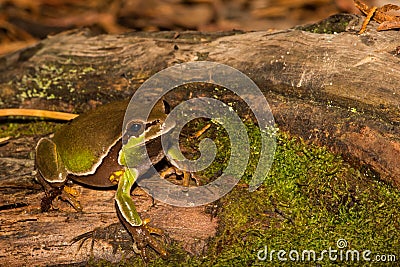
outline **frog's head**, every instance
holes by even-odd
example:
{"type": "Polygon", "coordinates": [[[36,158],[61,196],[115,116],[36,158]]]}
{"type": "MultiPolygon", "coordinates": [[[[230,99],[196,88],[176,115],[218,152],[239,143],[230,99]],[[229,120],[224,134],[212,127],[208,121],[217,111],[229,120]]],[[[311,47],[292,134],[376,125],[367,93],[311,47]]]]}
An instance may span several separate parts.
{"type": "MultiPolygon", "coordinates": [[[[168,122],[168,126],[165,122],[167,117],[168,105],[163,101],[157,102],[146,120],[138,119],[141,116],[132,116],[133,118],[129,120],[125,119],[122,138],[122,149],[119,158],[119,164],[135,168],[145,169],[150,162],[146,160],[150,158],[150,159],[153,164],[162,159],[163,155],[161,141],[161,136],[169,132],[175,127],[175,123],[168,122]]],[[[135,112],[140,112],[140,110],[135,110],[135,112]]]]}
{"type": "Polygon", "coordinates": [[[156,139],[162,135],[170,131],[175,125],[173,124],[166,125],[165,121],[167,117],[168,105],[163,101],[158,101],[154,107],[146,120],[138,119],[132,119],[124,124],[124,129],[122,137],[122,143],[125,148],[132,148],[138,146],[143,146],[148,143],[156,139]]]}

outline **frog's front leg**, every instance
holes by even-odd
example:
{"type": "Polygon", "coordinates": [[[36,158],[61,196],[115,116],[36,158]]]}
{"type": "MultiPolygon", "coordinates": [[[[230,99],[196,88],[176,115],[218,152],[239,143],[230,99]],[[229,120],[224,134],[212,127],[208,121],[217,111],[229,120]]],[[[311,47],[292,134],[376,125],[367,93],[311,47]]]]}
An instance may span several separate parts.
{"type": "Polygon", "coordinates": [[[134,169],[127,169],[119,180],[118,187],[115,198],[117,206],[117,211],[120,218],[126,228],[134,240],[136,246],[144,260],[147,261],[148,259],[146,250],[148,246],[152,247],[155,250],[163,257],[167,257],[167,252],[163,246],[157,242],[151,234],[156,234],[160,236],[161,232],[146,225],[141,219],[137,212],[133,201],[130,194],[133,185],[139,173],[134,169]]]}

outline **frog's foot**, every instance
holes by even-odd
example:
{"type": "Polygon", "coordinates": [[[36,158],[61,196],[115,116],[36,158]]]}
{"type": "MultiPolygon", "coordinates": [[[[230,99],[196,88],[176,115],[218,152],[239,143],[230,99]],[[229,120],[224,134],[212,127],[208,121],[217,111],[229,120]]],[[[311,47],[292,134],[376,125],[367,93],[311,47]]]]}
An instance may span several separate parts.
{"type": "Polygon", "coordinates": [[[47,191],[46,192],[46,196],[41,199],[41,209],[44,213],[45,212],[49,211],[55,198],[56,198],[62,194],[62,189],[60,188],[54,188],[47,191]]]}
{"type": "Polygon", "coordinates": [[[46,194],[46,196],[42,198],[41,203],[41,210],[44,212],[49,211],[53,205],[53,201],[57,198],[59,198],[64,201],[68,202],[78,211],[82,211],[82,207],[78,201],[76,200],[76,196],[78,196],[78,192],[70,187],[66,186],[62,186],[60,187],[56,187],[45,190],[46,194]]]}
{"type": "Polygon", "coordinates": [[[155,250],[159,254],[160,254],[162,258],[165,258],[169,255],[163,244],[157,241],[153,235],[157,235],[160,236],[165,237],[163,231],[157,228],[151,227],[144,221],[143,225],[137,226],[133,226],[128,223],[124,222],[125,227],[132,236],[133,240],[135,241],[134,248],[135,253],[140,254],[144,261],[146,262],[149,260],[148,255],[148,246],[155,250]]]}
{"type": "Polygon", "coordinates": [[[68,186],[64,186],[60,196],[61,199],[68,202],[78,211],[82,211],[83,209],[79,202],[76,198],[79,194],[77,191],[72,188],[68,186]]]}
{"type": "Polygon", "coordinates": [[[62,190],[63,186],[52,186],[44,180],[42,176],[38,175],[35,180],[43,187],[45,194],[45,195],[41,200],[41,212],[45,212],[49,211],[52,207],[53,201],[62,194],[62,190]]]}
{"type": "Polygon", "coordinates": [[[172,175],[181,176],[182,178],[182,185],[186,187],[189,187],[191,179],[192,180],[194,180],[197,186],[201,186],[200,178],[199,180],[198,177],[196,177],[194,173],[183,171],[177,167],[173,166],[170,167],[160,173],[160,176],[165,179],[166,178],[172,175]]]}

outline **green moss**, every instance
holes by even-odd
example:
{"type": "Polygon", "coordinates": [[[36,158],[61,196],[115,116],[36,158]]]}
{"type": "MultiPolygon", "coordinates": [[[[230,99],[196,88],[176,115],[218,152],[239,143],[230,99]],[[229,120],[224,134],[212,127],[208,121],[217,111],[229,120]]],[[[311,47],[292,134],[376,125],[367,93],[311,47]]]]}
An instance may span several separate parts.
{"type": "Polygon", "coordinates": [[[35,122],[32,122],[32,119],[8,119],[0,122],[0,137],[14,137],[16,138],[22,136],[34,136],[50,134],[59,128],[62,124],[51,121],[46,121],[38,119],[35,119],[35,122]]]}
{"type": "MultiPolygon", "coordinates": [[[[278,139],[278,145],[273,166],[263,186],[253,193],[249,193],[244,184],[238,186],[222,200],[223,211],[218,215],[221,219],[219,234],[211,243],[210,249],[203,263],[210,266],[247,266],[263,264],[272,264],[269,259],[264,262],[257,259],[257,253],[266,246],[270,250],[298,250],[313,250],[318,253],[329,248],[337,249],[336,242],[340,239],[345,239],[348,245],[344,250],[348,249],[361,251],[370,250],[374,253],[399,255],[399,235],[400,215],[398,209],[400,202],[400,196],[398,190],[363,176],[358,170],[352,168],[338,156],[330,153],[325,148],[306,145],[300,140],[281,134],[278,139]]],[[[322,262],[325,266],[341,265],[347,262],[329,261],[327,255],[322,262]]],[[[275,252],[273,264],[280,265],[275,252]]],[[[299,265],[309,266],[310,262],[304,261],[299,265]]],[[[360,260],[361,265],[367,263],[360,260]]]]}
{"type": "Polygon", "coordinates": [[[354,18],[352,15],[348,14],[335,14],[319,22],[313,24],[295,27],[297,28],[294,29],[306,31],[313,33],[322,34],[332,34],[336,33],[345,32],[346,31],[349,24],[354,18]]]}
{"type": "Polygon", "coordinates": [[[70,92],[74,92],[76,84],[70,81],[78,79],[84,79],[92,74],[95,70],[90,66],[79,66],[73,63],[62,65],[50,62],[50,63],[37,66],[30,74],[29,72],[23,75],[20,79],[13,81],[13,85],[17,87],[20,92],[19,97],[23,100],[26,98],[35,98],[33,97],[48,99],[62,99],[62,95],[60,95],[60,89],[66,87],[70,92]]]}

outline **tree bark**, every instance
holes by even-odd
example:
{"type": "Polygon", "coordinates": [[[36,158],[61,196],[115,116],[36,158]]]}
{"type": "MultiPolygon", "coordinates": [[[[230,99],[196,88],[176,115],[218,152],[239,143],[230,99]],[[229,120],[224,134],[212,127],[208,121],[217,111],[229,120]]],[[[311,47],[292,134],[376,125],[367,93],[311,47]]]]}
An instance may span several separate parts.
{"type": "MultiPolygon", "coordinates": [[[[46,108],[61,111],[81,111],[97,104],[130,97],[143,81],[160,70],[178,63],[202,60],[212,61],[225,64],[237,69],[249,76],[263,92],[270,106],[279,128],[313,143],[327,146],[364,170],[365,174],[400,188],[400,61],[397,41],[400,35],[398,31],[376,32],[376,23],[371,22],[365,34],[357,35],[362,20],[358,16],[338,15],[316,25],[276,32],[240,32],[212,33],[186,32],[132,33],[121,35],[103,35],[93,36],[86,30],[75,30],[52,36],[25,50],[0,58],[0,107],[46,108]],[[327,26],[330,22],[338,33],[314,33],[322,30],[333,30],[327,26]]],[[[64,242],[70,239],[72,233],[81,234],[103,224],[117,221],[113,209],[112,192],[102,191],[98,194],[82,188],[87,195],[81,199],[88,208],[83,219],[67,208],[47,214],[39,213],[40,188],[32,182],[33,160],[28,156],[38,138],[24,140],[18,138],[0,147],[1,176],[0,181],[1,196],[0,263],[3,264],[11,259],[13,263],[20,264],[69,263],[87,260],[87,255],[77,254],[64,242]],[[18,148],[18,153],[9,152],[18,148]]],[[[185,96],[180,92],[168,96],[170,102],[174,105],[185,96]]],[[[211,92],[197,88],[190,91],[193,96],[206,95],[211,92]]],[[[238,104],[237,109],[244,115],[250,112],[238,104]]],[[[198,237],[203,241],[209,236],[199,230],[198,237]]],[[[235,95],[227,95],[224,99],[228,101],[238,100],[235,95]]],[[[196,216],[208,217],[200,209],[196,216]]],[[[144,210],[150,206],[138,204],[139,209],[144,210]]],[[[165,207],[155,208],[165,215],[165,207]]],[[[215,221],[207,227],[215,229],[215,221]]]]}

